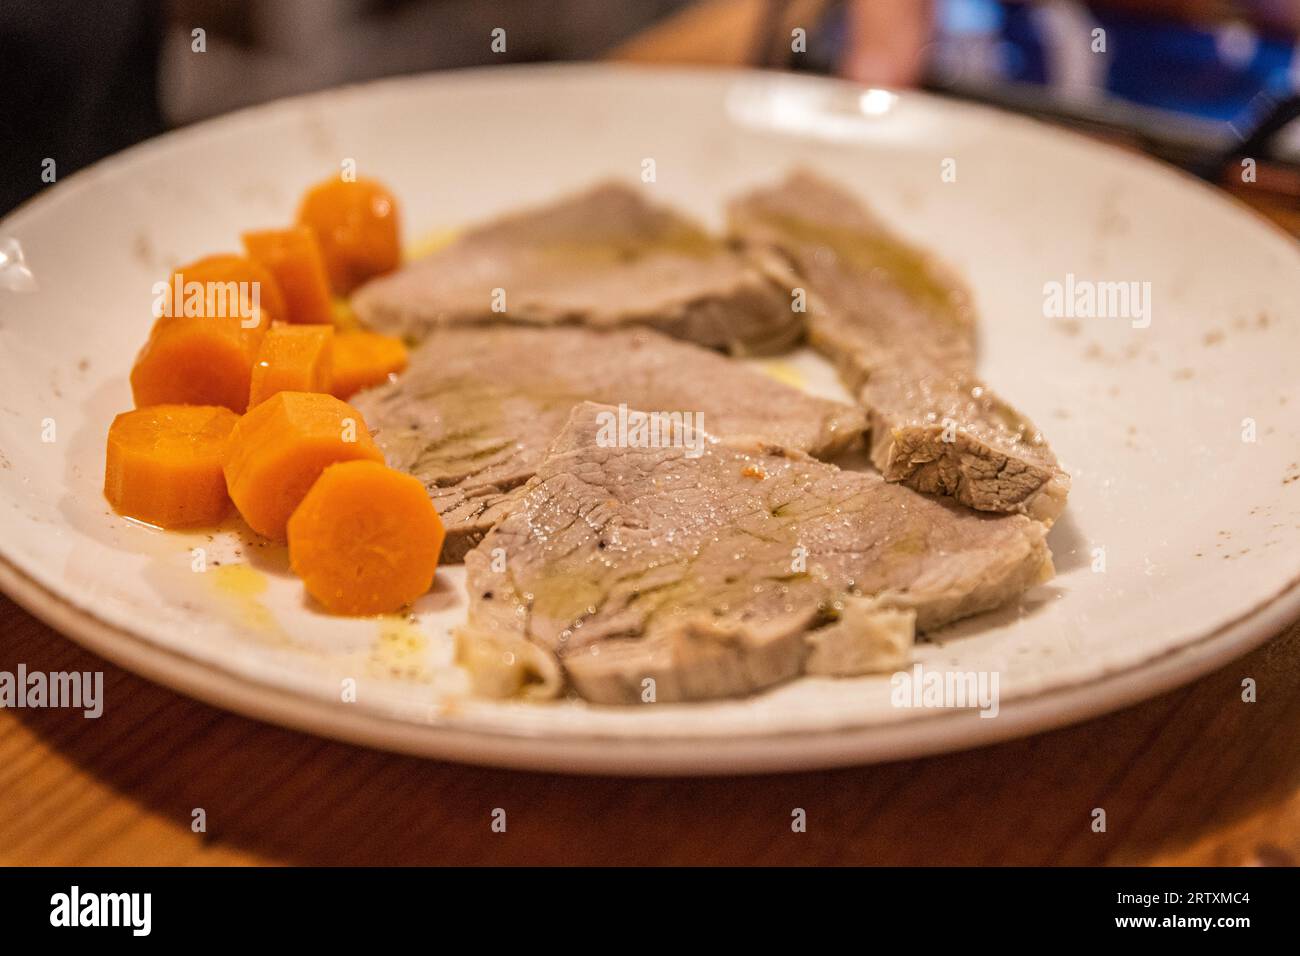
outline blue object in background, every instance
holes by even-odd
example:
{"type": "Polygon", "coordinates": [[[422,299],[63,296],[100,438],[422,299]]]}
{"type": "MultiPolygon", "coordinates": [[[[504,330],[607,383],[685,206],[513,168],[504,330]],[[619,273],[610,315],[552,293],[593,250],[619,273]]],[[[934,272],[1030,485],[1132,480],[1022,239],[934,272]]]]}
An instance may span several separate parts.
{"type": "Polygon", "coordinates": [[[1003,3],[998,0],[937,0],[935,61],[943,81],[944,68],[958,64],[958,85],[993,85],[1006,81],[1051,87],[1056,84],[1069,59],[1090,48],[1093,28],[1105,30],[1105,63],[1097,72],[1101,93],[1141,105],[1212,120],[1230,121],[1244,116],[1261,92],[1281,99],[1300,87],[1300,63],[1295,46],[1277,38],[1260,36],[1245,24],[1230,24],[1211,30],[1108,10],[1093,10],[1080,3],[1003,3]],[[994,56],[973,57],[968,54],[974,43],[996,51],[994,56]]]}

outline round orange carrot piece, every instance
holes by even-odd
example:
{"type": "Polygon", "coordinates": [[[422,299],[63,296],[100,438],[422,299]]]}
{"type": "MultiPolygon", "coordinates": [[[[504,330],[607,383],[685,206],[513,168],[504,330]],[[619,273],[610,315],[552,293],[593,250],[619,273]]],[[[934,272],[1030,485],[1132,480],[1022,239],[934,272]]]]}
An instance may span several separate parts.
{"type": "Polygon", "coordinates": [[[298,212],[298,222],[312,229],[318,240],[334,293],[345,296],[368,279],[396,269],[400,261],[400,242],[397,203],[390,191],[375,180],[359,179],[353,181],[331,178],[314,186],[305,194],[298,212]]]}
{"type": "Polygon", "coordinates": [[[291,567],[302,579],[308,592],[333,614],[362,615],[395,612],[430,590],[444,539],[443,524],[421,481],[372,461],[353,461],[327,466],[288,521],[288,537],[291,567]]]}
{"type": "Polygon", "coordinates": [[[170,316],[236,314],[246,319],[254,306],[261,312],[259,324],[264,328],[273,320],[287,320],[285,299],[274,276],[266,267],[249,258],[233,254],[218,254],[199,259],[176,269],[169,280],[172,299],[170,316]],[[202,294],[206,309],[200,312],[175,308],[178,304],[193,303],[195,292],[202,294]],[[219,308],[223,302],[228,306],[224,311],[219,308]]]}
{"type": "Polygon", "coordinates": [[[332,344],[334,328],[321,325],[277,325],[271,327],[264,336],[253,366],[248,404],[250,409],[280,391],[329,392],[332,384],[332,344]]]}
{"type": "Polygon", "coordinates": [[[359,411],[329,394],[282,391],[249,410],[232,432],[224,471],[230,496],[246,523],[256,532],[276,541],[285,541],[286,522],[325,467],[336,462],[363,458],[382,463],[383,455],[375,445],[359,411]]]}
{"type": "Polygon", "coordinates": [[[157,320],[129,376],[136,407],[164,404],[220,405],[241,413],[247,407],[253,362],[263,334],[262,328],[244,328],[240,317],[165,317],[157,320]]]}
{"type": "Polygon", "coordinates": [[[274,277],[285,300],[286,313],[274,317],[290,322],[306,324],[331,324],[333,312],[327,273],[317,240],[313,232],[303,225],[284,229],[247,232],[242,237],[249,256],[268,270],[274,277]]]}
{"type": "Polygon", "coordinates": [[[115,510],[126,516],[164,528],[180,528],[217,525],[228,512],[230,503],[222,467],[229,436],[240,418],[226,407],[185,405],[158,405],[117,415],[108,431],[104,491],[115,510]]]}
{"type": "Polygon", "coordinates": [[[332,393],[338,397],[347,399],[360,390],[385,382],[389,375],[404,370],[408,363],[408,352],[401,339],[372,332],[357,331],[338,334],[333,340],[332,359],[332,393]]]}

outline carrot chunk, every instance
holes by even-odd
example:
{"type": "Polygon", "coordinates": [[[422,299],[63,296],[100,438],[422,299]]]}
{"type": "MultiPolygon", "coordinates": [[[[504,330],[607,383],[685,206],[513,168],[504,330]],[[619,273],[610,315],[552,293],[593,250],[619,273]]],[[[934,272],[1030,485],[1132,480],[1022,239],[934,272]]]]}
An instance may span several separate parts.
{"type": "Polygon", "coordinates": [[[277,324],[268,330],[263,339],[253,366],[248,404],[250,409],[280,391],[313,392],[329,392],[331,387],[332,347],[334,330],[331,326],[311,325],[298,326],[277,324]]]}
{"type": "Polygon", "coordinates": [[[288,521],[290,563],[310,594],[332,613],[350,615],[390,613],[412,602],[430,589],[444,539],[444,527],[420,480],[371,461],[352,461],[327,466],[288,521]]]}
{"type": "Polygon", "coordinates": [[[356,331],[341,333],[334,338],[332,357],[333,384],[332,393],[345,400],[360,390],[385,382],[390,374],[404,370],[408,362],[408,352],[401,339],[370,332],[356,331]]]}
{"type": "Polygon", "coordinates": [[[104,494],[118,513],[167,529],[216,525],[227,515],[230,503],[222,467],[228,440],[239,418],[226,407],[186,405],[158,405],[117,415],[110,427],[107,440],[104,494]]]}
{"type": "Polygon", "coordinates": [[[214,255],[183,265],[170,276],[165,291],[156,290],[157,319],[130,375],[136,407],[163,404],[221,405],[240,413],[246,409],[253,360],[272,315],[285,309],[279,287],[266,269],[251,260],[233,255],[214,255]]]}
{"type": "Polygon", "coordinates": [[[243,328],[239,317],[206,316],[202,317],[163,317],[154,322],[149,338],[137,358],[129,376],[136,407],[166,404],[221,405],[241,414],[247,407],[253,362],[263,334],[262,328],[243,328]]]}
{"type": "Polygon", "coordinates": [[[383,455],[375,445],[359,412],[329,394],[281,391],[250,410],[232,432],[224,471],[230,496],[250,528],[268,538],[284,542],[287,520],[324,468],[336,462],[357,459],[383,462],[383,455]]]}
{"type": "Polygon", "coordinates": [[[285,229],[247,232],[242,238],[250,257],[265,267],[275,277],[286,303],[286,314],[277,317],[293,323],[310,324],[330,324],[332,320],[332,305],[327,274],[319,246],[313,232],[304,225],[285,229]]]}
{"type": "Polygon", "coordinates": [[[359,179],[352,181],[331,178],[314,186],[305,194],[298,212],[298,222],[312,229],[319,243],[333,290],[338,295],[345,296],[368,279],[396,269],[400,261],[400,244],[397,202],[389,190],[375,180],[359,179]]]}
{"type": "MultiPolygon", "coordinates": [[[[179,289],[187,299],[193,290],[193,283],[202,285],[206,307],[201,315],[237,315],[247,319],[249,312],[248,306],[256,305],[262,313],[260,324],[264,328],[274,319],[286,320],[286,303],[277,281],[266,267],[249,258],[233,254],[219,254],[202,258],[176,269],[171,278],[172,291],[179,289]],[[223,310],[218,307],[223,301],[228,307],[223,310]],[[237,312],[235,305],[243,310],[237,312]]],[[[170,314],[174,317],[187,314],[174,308],[170,314]]]]}

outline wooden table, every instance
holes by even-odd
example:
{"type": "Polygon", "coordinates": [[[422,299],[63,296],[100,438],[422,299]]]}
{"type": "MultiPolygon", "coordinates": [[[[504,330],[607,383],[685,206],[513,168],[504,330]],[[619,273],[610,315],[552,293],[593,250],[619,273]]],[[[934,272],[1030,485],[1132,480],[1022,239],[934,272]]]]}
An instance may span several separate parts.
{"type": "MultiPolygon", "coordinates": [[[[65,710],[0,710],[0,864],[1102,864],[1300,864],[1300,624],[1250,655],[1195,683],[1125,711],[1068,729],[961,754],[850,770],[781,776],[694,780],[618,780],[497,771],[405,758],[331,742],[224,713],[144,681],[82,650],[0,596],[0,670],[104,671],[107,707],[99,721],[65,710]],[[807,811],[807,833],[791,833],[791,810],[807,811]],[[1257,681],[1258,702],[1241,701],[1241,680],[1257,681]],[[1092,810],[1107,810],[1107,833],[1091,831],[1092,810]],[[507,810],[507,832],[491,832],[493,809],[507,810]],[[195,808],[206,813],[207,833],[190,830],[195,808]]],[[[740,36],[755,12],[751,0],[718,0],[664,27],[625,50],[627,58],[727,62],[744,54],[740,36]]]]}

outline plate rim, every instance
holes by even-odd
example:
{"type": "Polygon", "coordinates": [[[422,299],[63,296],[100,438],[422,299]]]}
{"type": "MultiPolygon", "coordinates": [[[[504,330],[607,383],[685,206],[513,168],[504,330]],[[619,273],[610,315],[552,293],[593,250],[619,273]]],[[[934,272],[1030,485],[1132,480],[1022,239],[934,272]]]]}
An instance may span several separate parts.
{"type": "Polygon", "coordinates": [[[1181,168],[1108,141],[1096,139],[1075,130],[983,102],[963,100],[927,91],[886,86],[870,86],[839,77],[804,74],[752,68],[683,64],[651,64],[635,62],[599,61],[595,62],[521,63],[464,67],[395,75],[359,81],[255,103],[171,129],[101,158],[25,200],[0,217],[0,229],[43,203],[61,198],[57,193],[67,193],[70,184],[77,183],[175,139],[198,135],[211,126],[249,120],[258,114],[388,87],[414,86],[436,82],[468,82],[481,75],[497,76],[512,73],[637,73],[653,75],[778,79],[790,82],[835,85],[853,89],[884,89],[902,96],[966,112],[993,116],[999,121],[1070,139],[1079,148],[1095,150],[1170,175],[1239,214],[1243,214],[1294,249],[1300,249],[1300,241],[1254,207],[1181,168]]]}
{"type": "Polygon", "coordinates": [[[789,773],[916,758],[974,748],[1051,731],[1125,708],[1189,683],[1278,637],[1300,616],[1300,574],[1276,593],[1234,619],[1197,639],[1137,665],[1060,688],[1027,694],[1002,704],[996,721],[984,721],[974,712],[932,714],[916,721],[753,735],[671,738],[648,735],[548,735],[437,724],[422,725],[358,709],[352,712],[313,696],[227,671],[154,643],[65,599],[0,555],[0,588],[22,607],[76,644],[145,679],[214,707],[260,721],[335,740],[413,756],[508,769],[618,776],[727,776],[754,773],[789,773]],[[625,750],[630,743],[641,750],[633,759],[625,750]],[[714,756],[717,746],[729,751],[723,759],[714,756]]]}
{"type": "MultiPolygon", "coordinates": [[[[136,674],[202,702],[258,720],[346,742],[413,755],[488,766],[587,774],[650,775],[724,775],[759,772],[794,772],[917,757],[976,747],[1047,731],[1121,709],[1183,685],[1268,642],[1300,617],[1300,574],[1232,620],[1134,666],[1102,674],[1063,687],[1026,694],[1002,704],[999,720],[984,722],[971,713],[930,714],[919,720],[796,731],[777,731],[740,738],[721,735],[678,738],[631,734],[565,734],[561,736],[442,723],[418,724],[369,711],[340,709],[335,703],[201,661],[100,618],[94,611],[38,581],[8,555],[0,552],[0,587],[19,605],[75,643],[136,674]],[[630,743],[639,749],[635,757],[620,751],[630,743]]],[[[0,229],[40,211],[46,203],[64,200],[106,172],[187,136],[203,134],[211,125],[237,125],[261,113],[292,109],[381,88],[473,80],[477,76],[527,72],[701,75],[714,79],[780,79],[861,87],[834,77],[804,77],[763,70],[600,63],[596,64],[519,64],[411,74],[350,84],[253,105],[166,132],[97,161],[20,204],[0,219],[0,229]]],[[[1217,197],[1228,215],[1243,215],[1295,248],[1300,243],[1253,207],[1182,170],[1070,130],[993,107],[909,90],[907,96],[961,110],[994,114],[998,120],[1070,139],[1078,146],[1121,154],[1127,162],[1145,163],[1217,197]]]]}

